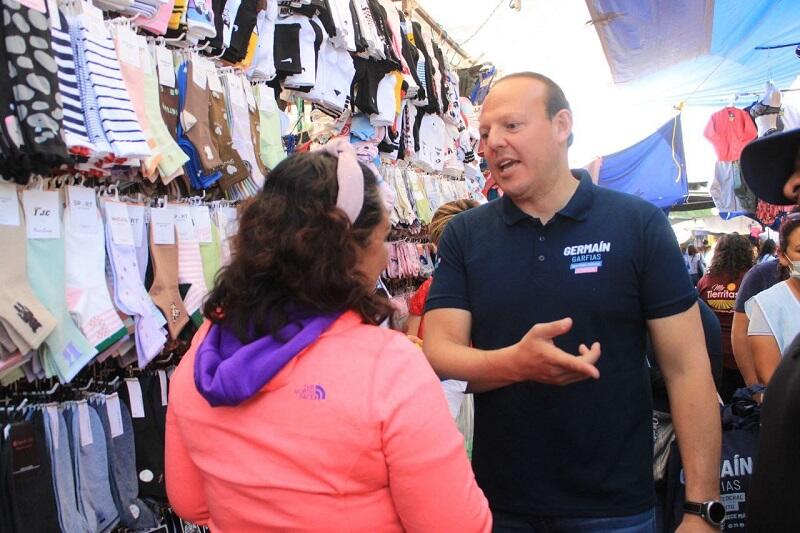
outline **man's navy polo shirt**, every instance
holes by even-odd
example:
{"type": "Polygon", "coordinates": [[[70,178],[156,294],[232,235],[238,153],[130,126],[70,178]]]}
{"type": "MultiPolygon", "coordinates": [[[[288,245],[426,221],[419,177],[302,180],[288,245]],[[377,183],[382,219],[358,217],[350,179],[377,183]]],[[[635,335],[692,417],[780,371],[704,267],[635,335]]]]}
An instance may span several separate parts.
{"type": "Polygon", "coordinates": [[[521,211],[508,196],[458,215],[448,224],[439,246],[440,261],[425,309],[458,308],[472,312],[472,343],[479,349],[496,349],[517,343],[534,324],[571,317],[575,324],[570,332],[554,340],[558,347],[575,354],[580,344],[601,343],[602,354],[597,364],[601,377],[564,387],[525,382],[476,395],[473,465],[477,479],[493,509],[536,515],[565,516],[621,516],[640,513],[654,506],[652,467],[652,399],[645,353],[646,321],[678,314],[690,308],[697,298],[686,271],[676,238],[664,214],[656,207],[636,197],[595,186],[585,173],[572,199],[545,225],[521,211]]]}

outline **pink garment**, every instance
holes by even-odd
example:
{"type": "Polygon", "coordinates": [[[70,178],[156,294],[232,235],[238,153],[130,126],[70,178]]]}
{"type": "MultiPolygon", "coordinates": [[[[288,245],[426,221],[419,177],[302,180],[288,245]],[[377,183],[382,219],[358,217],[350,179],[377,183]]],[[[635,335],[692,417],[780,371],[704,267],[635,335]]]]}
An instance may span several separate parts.
{"type": "Polygon", "coordinates": [[[757,131],[755,125],[746,111],[733,107],[726,107],[712,114],[704,131],[704,135],[713,145],[719,161],[738,161],[742,150],[746,144],[757,137],[757,131]]]}
{"type": "Polygon", "coordinates": [[[170,504],[183,519],[209,526],[215,532],[274,531],[428,532],[433,531],[490,532],[491,516],[486,499],[477,485],[465,452],[463,440],[449,414],[442,387],[421,351],[400,333],[364,324],[355,312],[346,313],[312,345],[291,361],[256,396],[236,407],[211,408],[195,387],[193,370],[196,349],[209,329],[206,321],[173,376],[170,389],[166,436],[166,482],[170,504]]]}
{"type": "Polygon", "coordinates": [[[150,19],[140,16],[135,19],[135,23],[141,28],[146,30],[156,35],[163,35],[166,33],[169,21],[175,4],[175,0],[167,0],[159,6],[159,8],[155,15],[150,19]]]}

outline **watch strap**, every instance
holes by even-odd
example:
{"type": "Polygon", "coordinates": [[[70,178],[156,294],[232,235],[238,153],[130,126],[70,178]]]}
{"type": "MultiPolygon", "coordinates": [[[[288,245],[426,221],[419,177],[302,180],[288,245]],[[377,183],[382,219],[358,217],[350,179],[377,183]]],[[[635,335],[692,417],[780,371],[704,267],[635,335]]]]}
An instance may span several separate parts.
{"type": "Polygon", "coordinates": [[[703,508],[704,504],[702,503],[687,501],[685,501],[683,505],[683,510],[692,514],[703,516],[703,508]]]}

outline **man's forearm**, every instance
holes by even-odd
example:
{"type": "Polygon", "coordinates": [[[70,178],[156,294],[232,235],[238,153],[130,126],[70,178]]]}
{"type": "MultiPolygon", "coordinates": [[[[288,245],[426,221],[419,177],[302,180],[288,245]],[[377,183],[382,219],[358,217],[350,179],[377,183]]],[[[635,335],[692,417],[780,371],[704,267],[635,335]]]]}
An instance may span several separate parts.
{"type": "Polygon", "coordinates": [[[719,405],[713,382],[707,373],[686,374],[672,378],[667,383],[672,415],[686,479],[686,500],[700,502],[718,498],[720,493],[719,476],[720,472],[721,426],[719,405]]]}
{"type": "Polygon", "coordinates": [[[496,350],[482,350],[443,340],[432,343],[425,339],[424,344],[425,352],[434,371],[443,379],[455,379],[469,382],[468,392],[483,392],[511,384],[514,381],[505,362],[510,348],[504,348],[496,350]]]}

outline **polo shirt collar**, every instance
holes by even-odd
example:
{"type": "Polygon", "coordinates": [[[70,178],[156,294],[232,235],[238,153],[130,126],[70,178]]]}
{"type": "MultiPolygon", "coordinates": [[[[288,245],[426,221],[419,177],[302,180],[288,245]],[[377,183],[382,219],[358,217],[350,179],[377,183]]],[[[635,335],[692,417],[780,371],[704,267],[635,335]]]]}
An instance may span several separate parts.
{"type": "MultiPolygon", "coordinates": [[[[571,171],[574,177],[579,180],[579,185],[575,192],[568,202],[557,214],[566,217],[579,221],[584,221],[587,217],[593,201],[594,191],[594,185],[588,172],[583,169],[573,169],[571,171]]],[[[504,221],[508,225],[513,225],[523,220],[532,218],[520,209],[509,196],[505,195],[501,199],[501,204],[504,221]]]]}

